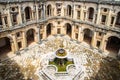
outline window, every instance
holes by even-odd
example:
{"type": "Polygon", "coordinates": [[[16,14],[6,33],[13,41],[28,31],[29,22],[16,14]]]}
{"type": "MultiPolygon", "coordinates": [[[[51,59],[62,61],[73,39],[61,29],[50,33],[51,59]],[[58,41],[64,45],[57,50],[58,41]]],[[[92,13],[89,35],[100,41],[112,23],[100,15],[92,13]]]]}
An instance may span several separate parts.
{"type": "Polygon", "coordinates": [[[7,20],[7,16],[4,17],[5,23],[6,24],[8,24],[7,20]]]}
{"type": "Polygon", "coordinates": [[[43,37],[43,34],[40,34],[40,39],[44,38],[43,37]]]}
{"type": "Polygon", "coordinates": [[[76,33],[75,36],[76,39],[78,39],[78,33],[76,33]]]}
{"type": "Polygon", "coordinates": [[[61,30],[59,27],[57,30],[57,34],[60,34],[61,30]]]}
{"type": "Polygon", "coordinates": [[[102,24],[105,24],[106,20],[106,15],[102,15],[102,24]]]}
{"type": "Polygon", "coordinates": [[[100,45],[100,41],[97,41],[97,46],[99,49],[100,45]]]}
{"type": "Polygon", "coordinates": [[[112,25],[114,21],[114,17],[112,17],[111,19],[111,23],[112,25]]]}
{"type": "Polygon", "coordinates": [[[101,36],[102,36],[102,33],[100,31],[98,35],[101,36]]]}
{"type": "Polygon", "coordinates": [[[77,11],[77,19],[80,19],[80,11],[77,11]]]}
{"type": "Polygon", "coordinates": [[[76,26],[76,29],[80,28],[78,27],[80,26],[76,26]]]}
{"type": "Polygon", "coordinates": [[[19,33],[18,31],[16,34],[17,37],[20,37],[21,35],[20,31],[19,33]]]}
{"type": "Polygon", "coordinates": [[[19,49],[22,48],[21,42],[18,42],[18,47],[19,49]]]}
{"type": "Polygon", "coordinates": [[[104,8],[103,11],[106,12],[107,12],[107,8],[104,8]]]}

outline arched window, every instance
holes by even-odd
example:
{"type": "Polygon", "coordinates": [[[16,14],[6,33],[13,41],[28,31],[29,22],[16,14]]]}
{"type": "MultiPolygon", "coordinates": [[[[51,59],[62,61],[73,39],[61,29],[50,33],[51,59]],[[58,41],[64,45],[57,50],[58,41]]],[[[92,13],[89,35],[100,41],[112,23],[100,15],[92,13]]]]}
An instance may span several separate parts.
{"type": "Polygon", "coordinates": [[[91,44],[93,33],[90,29],[84,29],[83,33],[84,31],[84,41],[89,44],[91,45],[91,44]]]}
{"type": "Polygon", "coordinates": [[[51,36],[52,28],[53,24],[51,23],[50,22],[47,26],[46,30],[47,36],[47,38],[50,34],[51,36]]]}
{"type": "Polygon", "coordinates": [[[27,45],[29,45],[33,42],[35,41],[35,30],[33,29],[29,29],[26,34],[27,40],[27,45]]]}
{"type": "Polygon", "coordinates": [[[65,24],[66,30],[66,34],[70,36],[71,38],[72,32],[72,28],[71,24],[67,23],[65,24]]]}
{"type": "Polygon", "coordinates": [[[114,55],[116,56],[118,54],[120,47],[120,39],[118,37],[112,36],[110,37],[109,37],[107,42],[106,49],[106,50],[110,51],[108,52],[112,54],[111,55],[115,56],[114,55]]]}
{"type": "Polygon", "coordinates": [[[118,12],[116,22],[116,27],[120,27],[120,12],[118,12]]]}
{"type": "Polygon", "coordinates": [[[69,4],[67,7],[67,14],[70,18],[72,14],[72,8],[69,4]]]}
{"type": "Polygon", "coordinates": [[[47,16],[51,16],[52,12],[51,14],[52,10],[52,7],[53,6],[49,5],[47,7],[47,16]]]}
{"type": "Polygon", "coordinates": [[[88,18],[91,22],[93,20],[94,16],[94,10],[91,6],[88,10],[88,18]]]}
{"type": "Polygon", "coordinates": [[[31,17],[31,8],[30,7],[26,7],[25,10],[25,15],[26,21],[30,21],[31,17]]]}
{"type": "Polygon", "coordinates": [[[3,53],[8,53],[12,51],[11,49],[11,45],[10,40],[8,37],[2,37],[4,38],[0,38],[0,55],[5,54],[3,53]]]}

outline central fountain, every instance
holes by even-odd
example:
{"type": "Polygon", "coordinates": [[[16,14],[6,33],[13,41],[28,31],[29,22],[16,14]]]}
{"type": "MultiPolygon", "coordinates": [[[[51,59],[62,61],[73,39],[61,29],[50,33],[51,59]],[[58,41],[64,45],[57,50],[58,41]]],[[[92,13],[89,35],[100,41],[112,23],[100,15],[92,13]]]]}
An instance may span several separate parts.
{"type": "Polygon", "coordinates": [[[83,78],[84,71],[83,73],[84,69],[81,64],[77,62],[79,61],[73,56],[71,52],[68,51],[66,47],[67,43],[65,45],[65,40],[60,39],[62,38],[58,38],[54,41],[57,41],[55,42],[57,46],[55,46],[55,50],[57,51],[46,54],[45,60],[43,59],[44,60],[40,62],[43,62],[43,64],[44,67],[40,70],[39,74],[40,72],[39,76],[42,76],[44,80],[79,80],[77,79],[85,80],[81,78],[83,78]],[[45,62],[46,60],[46,63],[44,63],[45,62]]]}
{"type": "Polygon", "coordinates": [[[74,63],[73,59],[71,58],[66,57],[68,56],[68,55],[67,51],[62,48],[58,49],[55,53],[55,58],[50,60],[49,63],[51,65],[55,65],[57,68],[57,72],[67,72],[67,68],[69,65],[73,65],[74,63]]]}

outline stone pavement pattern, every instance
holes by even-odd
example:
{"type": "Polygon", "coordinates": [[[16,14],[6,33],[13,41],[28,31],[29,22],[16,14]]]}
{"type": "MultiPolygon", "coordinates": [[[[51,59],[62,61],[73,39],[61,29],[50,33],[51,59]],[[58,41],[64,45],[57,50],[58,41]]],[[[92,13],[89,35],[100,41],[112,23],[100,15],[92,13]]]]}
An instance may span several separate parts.
{"type": "MultiPolygon", "coordinates": [[[[8,59],[4,61],[0,61],[0,80],[37,80],[46,80],[44,77],[39,75],[39,71],[43,69],[48,63],[48,59],[52,57],[53,57],[52,54],[54,52],[58,49],[61,43],[65,44],[64,45],[64,49],[65,49],[70,53],[69,56],[74,57],[76,62],[77,63],[81,65],[85,68],[84,71],[84,80],[120,80],[120,63],[118,60],[105,56],[97,51],[95,50],[90,49],[85,43],[77,43],[76,41],[72,40],[67,36],[51,36],[46,40],[42,41],[42,43],[40,44],[36,44],[31,46],[27,49],[20,52],[20,55],[18,55],[14,57],[10,58],[8,56],[5,56],[9,58],[9,59],[8,59]]],[[[61,76],[57,77],[60,78],[60,77],[61,76]]],[[[60,79],[55,79],[58,80],[60,79]]],[[[67,78],[66,80],[68,80],[67,78]]]]}

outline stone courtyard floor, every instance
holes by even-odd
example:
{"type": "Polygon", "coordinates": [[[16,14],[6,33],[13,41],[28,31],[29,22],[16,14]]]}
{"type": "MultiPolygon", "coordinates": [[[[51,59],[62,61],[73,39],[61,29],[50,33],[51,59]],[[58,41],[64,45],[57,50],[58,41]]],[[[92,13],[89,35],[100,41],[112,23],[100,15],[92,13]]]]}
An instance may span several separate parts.
{"type": "MultiPolygon", "coordinates": [[[[86,43],[80,43],[76,41],[71,39],[67,36],[50,36],[45,40],[44,40],[39,44],[35,44],[29,47],[24,50],[20,51],[21,52],[16,55],[14,55],[10,57],[9,55],[6,55],[6,59],[1,59],[0,64],[0,80],[47,80],[44,76],[40,74],[40,71],[43,70],[46,65],[48,65],[48,61],[52,56],[53,53],[58,49],[59,49],[61,44],[65,45],[64,46],[63,48],[69,53],[69,56],[74,58],[75,60],[76,65],[80,65],[83,66],[83,72],[82,79],[80,76],[78,80],[120,80],[120,61],[119,61],[116,59],[106,56],[98,51],[94,49],[94,50],[89,47],[86,43]]],[[[65,76],[64,78],[60,76],[56,76],[52,74],[49,70],[48,74],[51,74],[50,77],[54,78],[54,80],[70,80],[65,76]]],[[[74,70],[73,73],[74,75],[74,70]]]]}

